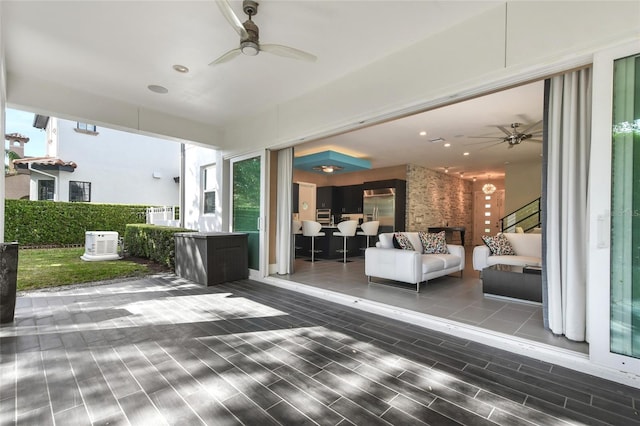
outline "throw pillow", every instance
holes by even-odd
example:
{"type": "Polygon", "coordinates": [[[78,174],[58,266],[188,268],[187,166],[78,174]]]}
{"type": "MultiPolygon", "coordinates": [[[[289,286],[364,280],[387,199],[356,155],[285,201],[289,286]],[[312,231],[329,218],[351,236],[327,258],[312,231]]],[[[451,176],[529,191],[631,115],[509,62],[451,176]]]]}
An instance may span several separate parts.
{"type": "Polygon", "coordinates": [[[394,247],[397,248],[405,250],[414,250],[414,248],[412,244],[406,235],[402,233],[394,233],[393,240],[394,247]]]}
{"type": "Polygon", "coordinates": [[[442,232],[435,233],[419,232],[419,237],[421,241],[423,248],[423,254],[444,254],[449,253],[446,241],[445,231],[440,231],[442,232]]]}
{"type": "Polygon", "coordinates": [[[483,241],[489,248],[493,256],[494,255],[514,255],[516,254],[512,247],[510,243],[504,234],[500,233],[493,237],[489,236],[483,236],[481,237],[483,241]]]}

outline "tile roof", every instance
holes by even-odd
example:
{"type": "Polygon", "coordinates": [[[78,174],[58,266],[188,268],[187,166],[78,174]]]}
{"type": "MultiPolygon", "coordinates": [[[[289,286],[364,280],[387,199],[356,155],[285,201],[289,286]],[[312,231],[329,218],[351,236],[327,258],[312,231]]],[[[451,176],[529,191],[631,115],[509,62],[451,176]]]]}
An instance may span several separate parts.
{"type": "Polygon", "coordinates": [[[13,164],[17,167],[28,167],[29,163],[35,166],[52,166],[69,167],[73,169],[77,167],[76,163],[72,161],[68,161],[66,162],[58,158],[52,157],[28,157],[30,158],[25,158],[13,160],[13,164]]]}

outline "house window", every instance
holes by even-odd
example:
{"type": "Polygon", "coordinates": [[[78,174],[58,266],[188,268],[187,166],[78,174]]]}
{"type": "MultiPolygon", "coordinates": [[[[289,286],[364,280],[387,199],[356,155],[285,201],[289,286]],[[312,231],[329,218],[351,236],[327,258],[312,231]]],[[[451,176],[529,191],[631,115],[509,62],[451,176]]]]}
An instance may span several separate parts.
{"type": "Polygon", "coordinates": [[[91,202],[91,183],[89,182],[69,181],[69,202],[91,202]]]}
{"type": "Polygon", "coordinates": [[[216,165],[211,165],[203,168],[203,214],[216,214],[216,196],[217,188],[216,169],[216,165]]]}
{"type": "Polygon", "coordinates": [[[38,200],[54,200],[54,180],[38,180],[38,200]]]}
{"type": "Polygon", "coordinates": [[[94,135],[98,134],[96,125],[92,124],[77,122],[77,126],[74,130],[78,132],[83,133],[94,135]]]}

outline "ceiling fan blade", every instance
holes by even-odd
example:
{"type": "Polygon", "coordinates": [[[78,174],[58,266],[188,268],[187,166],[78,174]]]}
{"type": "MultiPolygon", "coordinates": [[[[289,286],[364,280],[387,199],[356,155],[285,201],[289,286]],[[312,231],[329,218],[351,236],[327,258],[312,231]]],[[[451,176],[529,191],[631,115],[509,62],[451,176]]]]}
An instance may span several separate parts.
{"type": "Polygon", "coordinates": [[[317,57],[311,54],[298,49],[286,46],[275,44],[260,44],[260,50],[263,51],[280,56],[295,59],[311,62],[315,62],[317,59],[317,57]]]}
{"type": "Polygon", "coordinates": [[[210,67],[211,65],[215,65],[227,62],[231,60],[240,54],[241,54],[241,52],[240,48],[235,48],[225,53],[210,63],[209,62],[210,67]]]}
{"type": "Polygon", "coordinates": [[[239,35],[241,39],[245,39],[249,36],[241,21],[240,20],[233,11],[228,1],[229,0],[216,0],[216,4],[217,4],[222,14],[225,18],[239,35]]]}
{"type": "Polygon", "coordinates": [[[505,142],[502,139],[501,141],[491,145],[484,147],[483,147],[478,150],[484,150],[501,144],[505,142]]]}
{"type": "Polygon", "coordinates": [[[503,126],[500,125],[496,125],[497,129],[498,128],[504,133],[508,136],[511,136],[512,133],[503,126]]]}
{"type": "Polygon", "coordinates": [[[530,142],[543,143],[543,140],[535,139],[528,139],[526,140],[530,142]]]}
{"type": "Polygon", "coordinates": [[[500,136],[467,136],[467,138],[475,138],[492,139],[496,139],[494,140],[502,139],[502,137],[500,136]]]}
{"type": "MultiPolygon", "coordinates": [[[[534,128],[543,122],[543,120],[541,120],[539,121],[534,123],[530,125],[526,128],[521,131],[521,133],[531,133],[528,131],[534,128]]],[[[542,131],[541,129],[540,131],[542,131]]]]}
{"type": "Polygon", "coordinates": [[[504,141],[504,139],[500,138],[492,138],[491,140],[483,141],[479,142],[471,143],[464,144],[464,146],[471,146],[489,143],[494,142],[499,143],[503,143],[504,141]]]}

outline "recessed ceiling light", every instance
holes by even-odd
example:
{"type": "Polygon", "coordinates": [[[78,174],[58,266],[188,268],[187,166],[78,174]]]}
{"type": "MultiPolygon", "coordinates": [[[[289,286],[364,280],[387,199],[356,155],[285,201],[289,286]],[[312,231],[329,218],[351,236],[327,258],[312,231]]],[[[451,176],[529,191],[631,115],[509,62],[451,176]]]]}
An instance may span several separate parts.
{"type": "Polygon", "coordinates": [[[464,152],[463,154],[464,156],[468,156],[469,154],[469,152],[464,152]]]}
{"type": "Polygon", "coordinates": [[[149,85],[148,88],[151,91],[155,93],[161,94],[165,94],[168,93],[168,89],[162,86],[158,85],[149,85]]]}
{"type": "Polygon", "coordinates": [[[422,131],[418,133],[420,134],[418,135],[422,136],[426,136],[427,132],[426,131],[422,131]]]}
{"type": "Polygon", "coordinates": [[[172,67],[175,71],[176,71],[180,73],[187,73],[189,72],[189,68],[183,65],[177,64],[172,67]]]}
{"type": "Polygon", "coordinates": [[[446,143],[445,142],[444,147],[449,147],[452,145],[450,143],[446,143]]]}

